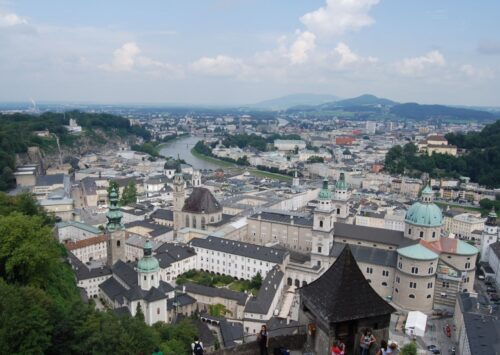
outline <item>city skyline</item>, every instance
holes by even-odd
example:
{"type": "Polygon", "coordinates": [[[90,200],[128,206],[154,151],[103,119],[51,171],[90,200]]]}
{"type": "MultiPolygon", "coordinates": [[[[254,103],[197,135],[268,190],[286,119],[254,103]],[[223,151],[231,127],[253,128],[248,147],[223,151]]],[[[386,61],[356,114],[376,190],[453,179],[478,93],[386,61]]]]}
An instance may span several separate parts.
{"type": "Polygon", "coordinates": [[[205,2],[185,1],[181,3],[153,1],[143,4],[108,2],[67,3],[62,1],[41,4],[31,1],[0,1],[0,75],[0,101],[53,101],[184,104],[243,105],[294,93],[307,92],[349,97],[368,93],[402,102],[438,103],[443,104],[500,106],[496,93],[500,87],[498,79],[500,49],[499,26],[495,21],[500,5],[492,0],[482,2],[480,11],[469,1],[430,3],[369,0],[348,1],[334,0],[258,2],[221,0],[205,2]]]}

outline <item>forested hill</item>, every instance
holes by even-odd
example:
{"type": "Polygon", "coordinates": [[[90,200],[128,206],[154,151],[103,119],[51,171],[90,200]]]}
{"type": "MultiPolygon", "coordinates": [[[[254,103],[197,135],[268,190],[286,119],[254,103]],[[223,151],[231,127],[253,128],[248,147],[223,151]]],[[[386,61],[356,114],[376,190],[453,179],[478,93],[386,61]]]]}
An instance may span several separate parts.
{"type": "Polygon", "coordinates": [[[496,117],[490,112],[466,108],[459,108],[441,105],[423,105],[415,103],[406,103],[402,104],[396,105],[389,109],[391,113],[399,117],[418,120],[437,119],[435,118],[444,119],[476,120],[492,120],[496,117]]]}
{"type": "Polygon", "coordinates": [[[41,115],[33,115],[21,113],[9,115],[0,114],[0,190],[6,190],[13,187],[14,181],[13,173],[15,169],[15,154],[26,153],[29,146],[37,146],[46,153],[54,152],[57,147],[54,133],[58,137],[62,146],[69,147],[77,146],[85,139],[95,146],[106,143],[106,140],[115,137],[125,138],[132,135],[141,137],[148,140],[151,136],[146,129],[136,126],[131,126],[128,119],[118,116],[107,114],[95,114],[72,111],[64,114],[60,113],[45,113],[41,115]],[[69,124],[70,118],[76,119],[77,123],[83,128],[83,133],[79,135],[71,135],[64,126],[69,124]],[[52,134],[48,137],[39,137],[34,132],[47,130],[52,134]]]}
{"type": "Polygon", "coordinates": [[[417,148],[413,143],[409,143],[402,147],[398,145],[391,148],[385,158],[385,169],[389,172],[395,174],[406,174],[412,176],[418,176],[424,172],[429,173],[432,177],[447,176],[455,177],[468,176],[472,181],[491,188],[500,188],[500,120],[493,124],[485,126],[481,132],[451,133],[446,135],[449,143],[466,150],[464,156],[456,157],[445,154],[434,154],[430,156],[418,153],[417,148]]]}

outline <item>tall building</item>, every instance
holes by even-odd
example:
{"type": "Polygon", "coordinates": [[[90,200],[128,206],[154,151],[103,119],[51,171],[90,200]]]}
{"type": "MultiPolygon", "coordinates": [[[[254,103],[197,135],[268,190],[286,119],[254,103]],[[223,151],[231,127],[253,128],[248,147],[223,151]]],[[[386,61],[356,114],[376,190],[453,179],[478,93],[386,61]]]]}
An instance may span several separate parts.
{"type": "Polygon", "coordinates": [[[493,207],[488,215],[487,219],[484,225],[484,229],[481,236],[481,261],[488,262],[489,259],[490,245],[498,241],[499,239],[499,231],[496,218],[496,213],[493,207]]]}
{"type": "Polygon", "coordinates": [[[124,225],[121,222],[123,215],[118,205],[118,192],[116,188],[112,187],[108,196],[110,204],[109,210],[106,215],[108,222],[106,226],[107,246],[107,262],[108,266],[112,266],[119,260],[125,260],[125,253],[126,233],[124,225]]]}
{"type": "Polygon", "coordinates": [[[182,226],[182,209],[184,205],[185,199],[185,183],[182,172],[178,164],[174,177],[173,207],[174,213],[174,230],[177,232],[182,226]]]}

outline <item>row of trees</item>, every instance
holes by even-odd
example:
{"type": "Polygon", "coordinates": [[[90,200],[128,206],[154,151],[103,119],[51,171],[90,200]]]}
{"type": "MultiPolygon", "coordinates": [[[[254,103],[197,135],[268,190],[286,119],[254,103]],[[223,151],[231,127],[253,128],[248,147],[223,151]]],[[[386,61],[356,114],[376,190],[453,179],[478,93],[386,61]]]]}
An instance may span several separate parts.
{"type": "Polygon", "coordinates": [[[495,188],[500,186],[500,120],[495,123],[487,126],[480,132],[475,132],[452,134],[446,136],[450,144],[456,145],[460,148],[468,149],[464,155],[456,157],[446,154],[435,153],[430,156],[426,154],[419,154],[417,148],[413,143],[409,143],[402,147],[398,145],[391,148],[386,155],[385,162],[385,168],[389,173],[398,174],[406,174],[412,176],[417,176],[424,172],[433,177],[447,176],[451,177],[468,176],[472,181],[488,187],[495,188]]]}
{"type": "Polygon", "coordinates": [[[66,251],[52,236],[53,220],[46,215],[29,195],[10,197],[0,192],[0,354],[7,354],[150,354],[158,347],[165,354],[187,354],[194,336],[198,332],[190,319],[186,319],[176,325],[157,323],[152,328],[145,324],[141,312],[135,317],[124,316],[119,318],[112,312],[103,312],[95,310],[93,304],[85,304],[81,301],[72,270],[66,260],[66,251]]]}
{"type": "Polygon", "coordinates": [[[237,147],[242,148],[251,147],[256,149],[260,151],[264,151],[268,150],[269,144],[273,143],[276,139],[299,140],[302,138],[296,134],[285,135],[273,134],[265,138],[261,136],[254,134],[238,134],[236,135],[226,135],[222,142],[223,145],[227,147],[237,147]]]}

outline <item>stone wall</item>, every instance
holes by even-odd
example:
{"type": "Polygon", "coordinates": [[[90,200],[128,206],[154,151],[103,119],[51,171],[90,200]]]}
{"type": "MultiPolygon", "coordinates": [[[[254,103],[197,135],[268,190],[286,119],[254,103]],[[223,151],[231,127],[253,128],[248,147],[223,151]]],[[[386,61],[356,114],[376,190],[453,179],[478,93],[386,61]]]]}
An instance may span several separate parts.
{"type": "MultiPolygon", "coordinates": [[[[275,348],[283,347],[292,350],[302,350],[306,341],[306,334],[296,334],[292,335],[289,335],[273,337],[269,338],[269,355],[272,355],[275,348]]],[[[239,345],[232,348],[216,350],[216,351],[209,353],[215,355],[252,355],[259,354],[259,347],[257,342],[252,342],[240,345],[239,345]]]]}

